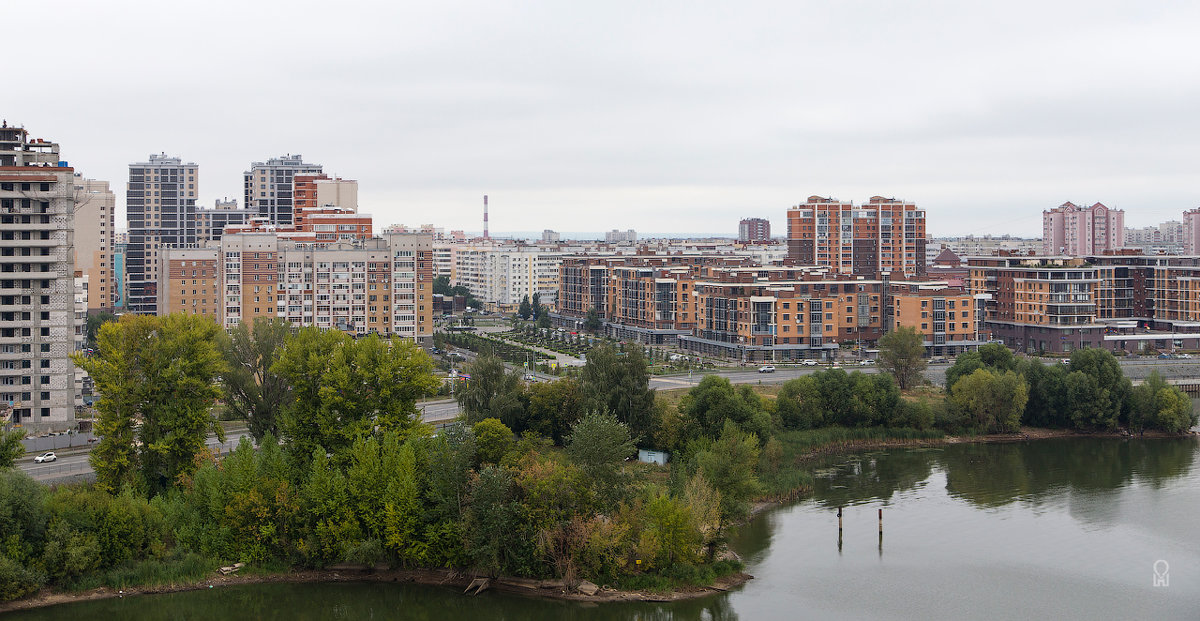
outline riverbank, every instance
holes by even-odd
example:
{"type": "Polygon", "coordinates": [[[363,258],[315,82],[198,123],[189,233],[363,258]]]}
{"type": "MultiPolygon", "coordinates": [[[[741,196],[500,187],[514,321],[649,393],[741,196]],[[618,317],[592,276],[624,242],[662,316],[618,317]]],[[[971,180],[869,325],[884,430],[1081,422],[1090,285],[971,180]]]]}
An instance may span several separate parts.
{"type": "MultiPolygon", "coordinates": [[[[389,582],[464,589],[476,593],[477,578],[469,573],[446,570],[418,570],[374,569],[352,566],[341,566],[322,570],[299,570],[275,573],[217,574],[196,582],[120,589],[100,588],[74,593],[46,589],[34,596],[0,604],[0,613],[88,601],[209,589],[248,584],[278,583],[389,582]]],[[[516,578],[488,579],[484,589],[532,597],[595,603],[618,602],[670,602],[699,598],[739,588],[754,577],[743,571],[720,577],[711,585],[681,587],[667,593],[648,591],[626,591],[596,587],[595,592],[585,583],[574,589],[568,588],[562,580],[539,580],[516,578]]]]}

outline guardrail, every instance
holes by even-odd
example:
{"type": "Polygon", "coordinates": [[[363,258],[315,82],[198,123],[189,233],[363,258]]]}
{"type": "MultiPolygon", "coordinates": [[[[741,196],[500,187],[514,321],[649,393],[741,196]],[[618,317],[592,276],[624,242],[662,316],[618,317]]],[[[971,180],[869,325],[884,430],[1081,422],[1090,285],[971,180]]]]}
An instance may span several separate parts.
{"type": "Polygon", "coordinates": [[[87,447],[97,442],[98,438],[90,432],[84,433],[71,433],[48,436],[42,436],[28,437],[22,440],[27,453],[38,453],[76,447],[87,447]]]}
{"type": "Polygon", "coordinates": [[[64,476],[88,472],[91,468],[89,463],[85,460],[72,463],[64,463],[54,462],[47,464],[38,464],[25,469],[25,472],[35,479],[41,479],[64,476]]]}

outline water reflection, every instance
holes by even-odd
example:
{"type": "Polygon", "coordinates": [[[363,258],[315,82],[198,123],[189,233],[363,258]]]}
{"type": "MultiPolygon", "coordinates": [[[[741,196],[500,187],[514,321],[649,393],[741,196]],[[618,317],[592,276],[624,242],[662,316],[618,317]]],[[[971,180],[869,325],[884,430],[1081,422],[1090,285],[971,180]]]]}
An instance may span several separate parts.
{"type": "Polygon", "coordinates": [[[996,507],[1019,501],[1037,506],[1050,497],[1059,498],[1064,490],[1069,491],[1068,498],[1079,494],[1088,499],[1087,506],[1091,511],[1103,510],[1104,498],[1136,481],[1156,489],[1189,472],[1195,458],[1196,439],[1191,438],[1162,440],[1079,439],[1047,440],[1015,444],[973,444],[948,447],[941,455],[940,464],[946,475],[948,494],[980,507],[996,507]]]}
{"type": "Polygon", "coordinates": [[[929,478],[935,463],[935,456],[941,451],[931,450],[910,450],[906,451],[874,452],[843,458],[826,463],[814,473],[814,500],[820,505],[831,508],[875,501],[889,501],[896,492],[918,487],[929,478]]]}

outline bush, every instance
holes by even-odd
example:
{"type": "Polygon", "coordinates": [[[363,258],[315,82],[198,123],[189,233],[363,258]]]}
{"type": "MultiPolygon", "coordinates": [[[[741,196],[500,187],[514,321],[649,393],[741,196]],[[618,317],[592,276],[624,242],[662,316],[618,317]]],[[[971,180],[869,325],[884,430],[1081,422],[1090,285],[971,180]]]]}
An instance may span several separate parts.
{"type": "Polygon", "coordinates": [[[0,601],[7,601],[19,598],[35,592],[42,586],[42,577],[15,561],[0,553],[0,601]]]}

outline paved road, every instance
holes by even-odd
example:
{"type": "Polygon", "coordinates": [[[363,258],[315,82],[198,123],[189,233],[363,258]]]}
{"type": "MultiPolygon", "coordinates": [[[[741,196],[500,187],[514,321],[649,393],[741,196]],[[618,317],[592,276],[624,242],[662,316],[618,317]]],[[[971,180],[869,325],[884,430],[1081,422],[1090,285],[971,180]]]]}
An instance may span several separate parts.
{"type": "MultiPolygon", "coordinates": [[[[81,476],[91,474],[92,470],[88,461],[89,451],[84,449],[75,449],[58,453],[58,459],[54,462],[43,464],[35,464],[33,455],[17,461],[18,466],[36,480],[44,480],[55,479],[72,476],[81,476]]],[[[243,430],[226,434],[226,439],[224,443],[218,442],[215,436],[210,436],[207,443],[208,448],[218,449],[222,453],[226,453],[234,449],[243,436],[249,436],[249,432],[243,430]]]]}
{"type": "MultiPolygon", "coordinates": [[[[828,366],[808,367],[778,367],[774,373],[758,373],[756,367],[710,370],[689,375],[653,376],[650,381],[650,388],[666,390],[696,386],[707,374],[721,375],[736,384],[754,383],[775,384],[829,368],[828,366]]],[[[1168,379],[1200,378],[1200,360],[1164,360],[1148,359],[1125,359],[1120,361],[1125,375],[1133,379],[1143,379],[1155,370],[1168,379]]],[[[56,462],[49,464],[34,464],[32,456],[19,460],[18,465],[36,480],[48,480],[77,475],[85,475],[91,472],[86,450],[61,454],[56,462]]],[[[425,402],[419,406],[424,421],[435,424],[447,422],[459,416],[459,405],[452,399],[425,402]]],[[[234,448],[242,436],[248,435],[248,431],[229,433],[225,443],[217,443],[216,438],[210,438],[208,445],[226,452],[234,448]]],[[[942,385],[948,364],[935,364],[928,367],[925,375],[933,383],[942,385]]],[[[847,371],[861,371],[865,373],[877,373],[878,369],[873,365],[865,366],[852,364],[840,366],[847,371]]],[[[538,381],[553,379],[538,373],[538,381]]],[[[1047,364],[1057,364],[1057,360],[1046,360],[1047,364]]]]}

